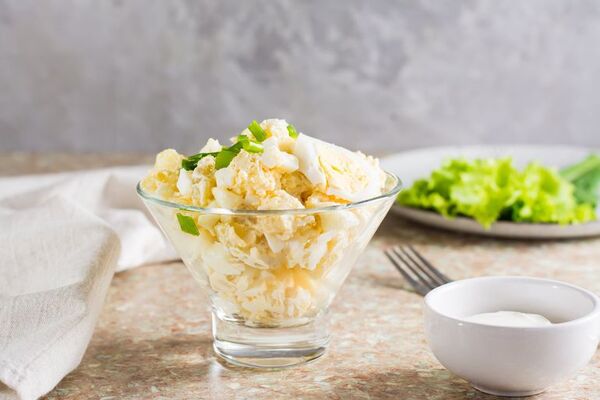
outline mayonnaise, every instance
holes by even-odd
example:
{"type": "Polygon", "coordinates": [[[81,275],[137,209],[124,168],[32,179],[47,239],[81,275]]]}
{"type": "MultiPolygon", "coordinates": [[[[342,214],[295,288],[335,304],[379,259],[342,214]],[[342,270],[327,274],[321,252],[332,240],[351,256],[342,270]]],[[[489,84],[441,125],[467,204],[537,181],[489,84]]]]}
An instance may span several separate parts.
{"type": "Polygon", "coordinates": [[[512,311],[498,311],[496,312],[475,314],[469,317],[465,318],[466,321],[496,326],[515,327],[539,327],[553,324],[548,319],[543,316],[538,314],[524,313],[512,311]]]}

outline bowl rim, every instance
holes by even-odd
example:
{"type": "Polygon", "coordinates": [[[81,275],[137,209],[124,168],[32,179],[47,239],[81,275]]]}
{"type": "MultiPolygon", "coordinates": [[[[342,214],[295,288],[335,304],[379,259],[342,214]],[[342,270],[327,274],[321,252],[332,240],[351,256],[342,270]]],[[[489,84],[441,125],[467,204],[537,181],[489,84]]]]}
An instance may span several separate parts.
{"type": "Polygon", "coordinates": [[[258,216],[263,215],[302,215],[351,209],[363,206],[381,200],[396,196],[402,188],[402,182],[398,176],[385,170],[386,178],[392,178],[394,181],[393,187],[387,192],[377,196],[345,204],[327,206],[323,207],[295,209],[289,209],[273,210],[275,209],[263,210],[235,209],[208,207],[200,207],[182,204],[161,199],[145,191],[141,187],[141,181],[138,182],[136,188],[138,195],[143,199],[159,205],[182,210],[200,212],[205,214],[258,216]]]}
{"type": "Polygon", "coordinates": [[[583,324],[600,316],[600,298],[591,291],[569,283],[553,279],[513,275],[508,276],[483,276],[470,278],[454,281],[438,287],[432,290],[425,296],[424,301],[425,306],[432,312],[437,315],[467,326],[485,327],[491,329],[498,329],[514,331],[528,330],[527,331],[564,329],[583,324]],[[534,282],[540,282],[562,286],[580,292],[589,298],[593,302],[592,310],[581,317],[567,321],[544,326],[530,327],[497,326],[478,322],[469,321],[463,318],[453,317],[446,314],[433,307],[431,303],[433,296],[437,295],[451,287],[465,284],[465,282],[488,281],[516,281],[514,280],[534,282]]]}

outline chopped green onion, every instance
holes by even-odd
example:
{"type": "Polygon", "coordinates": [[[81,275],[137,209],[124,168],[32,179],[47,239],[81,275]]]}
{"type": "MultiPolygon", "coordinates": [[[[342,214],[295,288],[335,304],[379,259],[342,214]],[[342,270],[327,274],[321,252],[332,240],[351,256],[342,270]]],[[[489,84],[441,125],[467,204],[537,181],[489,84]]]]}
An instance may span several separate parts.
{"type": "Polygon", "coordinates": [[[197,166],[198,162],[203,158],[207,156],[212,156],[214,157],[218,155],[218,152],[210,152],[208,153],[198,153],[188,157],[182,160],[181,167],[186,170],[194,170],[197,166]]]}
{"type": "Polygon", "coordinates": [[[243,149],[250,153],[262,153],[264,149],[262,145],[262,144],[254,142],[249,141],[243,143],[243,149]]]}
{"type": "Polygon", "coordinates": [[[215,157],[215,165],[216,169],[226,168],[242,149],[250,153],[261,153],[264,149],[260,142],[264,141],[267,137],[265,132],[255,120],[248,127],[256,139],[257,141],[254,140],[245,135],[239,135],[236,142],[231,147],[223,148],[219,152],[201,153],[195,154],[183,159],[180,166],[186,170],[194,170],[201,159],[207,156],[211,156],[215,157]]]}
{"type": "Polygon", "coordinates": [[[225,168],[228,166],[238,153],[240,151],[232,151],[229,149],[224,149],[216,156],[215,163],[215,167],[217,170],[220,169],[225,168]]]}
{"type": "Polygon", "coordinates": [[[239,135],[237,138],[237,143],[228,149],[232,150],[233,147],[236,147],[236,150],[240,148],[240,146],[245,150],[250,153],[260,153],[264,150],[263,146],[259,143],[250,139],[245,135],[239,135]]]}
{"type": "Polygon", "coordinates": [[[260,125],[256,120],[253,120],[248,126],[248,128],[258,142],[263,142],[267,137],[267,135],[260,125]]]}
{"type": "Polygon", "coordinates": [[[242,149],[244,145],[244,141],[239,141],[227,148],[225,148],[221,151],[225,150],[228,151],[233,152],[236,154],[238,154],[241,149],[242,149]]]}
{"type": "Polygon", "coordinates": [[[195,169],[197,165],[197,161],[195,161],[191,159],[182,159],[181,167],[186,170],[190,171],[195,169]]]}
{"type": "Polygon", "coordinates": [[[292,124],[288,124],[287,129],[290,137],[294,138],[295,140],[298,136],[298,133],[295,128],[292,124]]]}
{"type": "Polygon", "coordinates": [[[228,149],[233,150],[239,151],[244,147],[250,142],[250,138],[247,136],[242,134],[237,137],[237,142],[228,149]]]}
{"type": "Polygon", "coordinates": [[[181,230],[184,232],[195,236],[199,236],[199,231],[192,217],[178,213],[176,214],[181,230]]]}

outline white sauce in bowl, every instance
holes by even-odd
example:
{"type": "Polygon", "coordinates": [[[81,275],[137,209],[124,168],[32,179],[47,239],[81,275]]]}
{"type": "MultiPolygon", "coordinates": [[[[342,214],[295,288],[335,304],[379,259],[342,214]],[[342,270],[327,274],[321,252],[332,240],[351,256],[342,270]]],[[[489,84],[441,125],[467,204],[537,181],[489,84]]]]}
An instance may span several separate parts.
{"type": "Polygon", "coordinates": [[[473,315],[465,318],[466,321],[496,326],[513,327],[536,327],[547,326],[552,324],[548,319],[541,315],[537,314],[524,313],[513,311],[496,311],[498,312],[482,313],[473,315]]]}

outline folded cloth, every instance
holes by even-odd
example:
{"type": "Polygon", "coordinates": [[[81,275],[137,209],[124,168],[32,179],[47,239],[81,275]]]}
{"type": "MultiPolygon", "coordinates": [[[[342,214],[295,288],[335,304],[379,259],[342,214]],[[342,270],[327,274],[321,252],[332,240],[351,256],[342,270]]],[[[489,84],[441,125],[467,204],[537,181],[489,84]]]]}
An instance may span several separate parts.
{"type": "Polygon", "coordinates": [[[88,344],[114,272],[148,263],[175,259],[176,255],[164,239],[135,193],[135,183],[147,171],[147,167],[125,167],[72,173],[0,178],[0,399],[35,399],[50,391],[61,379],[78,365],[88,344]]]}
{"type": "Polygon", "coordinates": [[[0,215],[17,210],[29,209],[42,206],[49,200],[56,197],[67,198],[103,220],[117,233],[122,245],[122,251],[117,264],[117,272],[148,263],[165,261],[178,258],[175,252],[164,238],[143,204],[137,195],[135,188],[137,183],[149,170],[149,166],[136,166],[134,167],[122,167],[67,173],[0,178],[0,215]]]}

